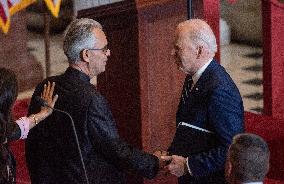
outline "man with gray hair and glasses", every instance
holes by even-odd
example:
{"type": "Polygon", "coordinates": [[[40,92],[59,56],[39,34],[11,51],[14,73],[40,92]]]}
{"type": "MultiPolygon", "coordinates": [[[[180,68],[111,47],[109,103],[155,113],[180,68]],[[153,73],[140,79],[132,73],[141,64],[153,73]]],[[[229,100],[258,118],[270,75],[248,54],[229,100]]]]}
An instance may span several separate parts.
{"type": "Polygon", "coordinates": [[[47,81],[56,82],[54,94],[58,94],[60,97],[55,107],[56,108],[69,113],[73,119],[75,127],[72,127],[72,122],[66,114],[56,112],[33,130],[30,133],[26,142],[26,152],[27,164],[31,178],[32,184],[81,184],[85,183],[112,184],[118,184],[125,183],[125,179],[123,170],[133,172],[147,178],[153,178],[157,173],[161,164],[159,151],[154,155],[146,153],[132,147],[120,139],[112,114],[106,100],[95,88],[89,80],[105,71],[106,63],[110,55],[110,51],[107,47],[108,42],[100,24],[92,19],[83,18],[75,20],[71,23],[65,36],[63,48],[64,52],[68,59],[69,65],[64,74],[47,78],[37,86],[32,98],[29,108],[29,114],[32,114],[40,110],[40,104],[36,102],[36,97],[40,95],[44,85],[47,81]],[[78,134],[74,134],[74,128],[78,134]]]}
{"type": "Polygon", "coordinates": [[[231,184],[262,184],[267,173],[269,169],[269,164],[270,152],[267,143],[259,136],[254,134],[245,133],[239,134],[234,137],[232,143],[229,148],[227,155],[226,166],[226,171],[225,169],[226,177],[227,181],[231,184]]]}

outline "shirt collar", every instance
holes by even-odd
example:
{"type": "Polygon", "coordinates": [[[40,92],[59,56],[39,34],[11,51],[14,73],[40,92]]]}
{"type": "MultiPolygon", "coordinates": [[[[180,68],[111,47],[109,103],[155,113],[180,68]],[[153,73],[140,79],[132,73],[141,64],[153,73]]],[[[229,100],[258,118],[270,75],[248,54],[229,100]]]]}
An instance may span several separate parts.
{"type": "Polygon", "coordinates": [[[263,182],[244,182],[246,183],[242,183],[245,184],[263,184],[263,182]]]}
{"type": "Polygon", "coordinates": [[[206,69],[213,59],[211,59],[206,63],[199,69],[198,70],[192,77],[193,83],[193,85],[195,85],[203,73],[206,69]]]}

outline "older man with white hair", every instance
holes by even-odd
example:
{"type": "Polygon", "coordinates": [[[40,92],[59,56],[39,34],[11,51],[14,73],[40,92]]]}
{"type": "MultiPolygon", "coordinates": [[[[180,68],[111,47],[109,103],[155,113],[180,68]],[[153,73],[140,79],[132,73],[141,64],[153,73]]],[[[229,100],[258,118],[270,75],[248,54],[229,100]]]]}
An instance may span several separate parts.
{"type": "Polygon", "coordinates": [[[179,184],[213,184],[225,183],[224,168],[227,149],[231,143],[233,136],[244,131],[243,118],[243,103],[238,89],[233,81],[223,67],[217,63],[214,57],[217,50],[216,38],[210,26],[204,21],[200,19],[191,19],[181,23],[177,26],[175,43],[173,53],[176,59],[176,63],[179,69],[187,75],[185,81],[178,108],[176,115],[176,125],[177,127],[175,136],[168,150],[171,156],[163,158],[171,161],[167,168],[171,173],[179,177],[179,184]]]}

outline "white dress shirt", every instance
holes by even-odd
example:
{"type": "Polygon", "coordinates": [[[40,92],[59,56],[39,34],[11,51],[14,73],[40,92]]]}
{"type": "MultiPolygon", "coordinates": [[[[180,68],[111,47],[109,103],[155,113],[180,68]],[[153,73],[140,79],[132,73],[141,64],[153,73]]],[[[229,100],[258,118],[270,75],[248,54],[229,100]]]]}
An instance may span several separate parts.
{"type": "Polygon", "coordinates": [[[199,69],[198,70],[192,77],[193,82],[192,87],[192,89],[197,82],[203,73],[206,69],[213,59],[211,59],[206,63],[199,69]]]}

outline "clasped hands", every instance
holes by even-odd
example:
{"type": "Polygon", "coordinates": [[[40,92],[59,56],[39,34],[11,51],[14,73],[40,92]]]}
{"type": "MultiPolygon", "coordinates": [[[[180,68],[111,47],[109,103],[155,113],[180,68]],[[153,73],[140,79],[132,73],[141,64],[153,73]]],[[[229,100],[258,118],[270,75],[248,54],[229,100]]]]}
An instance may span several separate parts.
{"type": "Polygon", "coordinates": [[[166,175],[169,173],[170,173],[178,177],[179,177],[188,173],[187,163],[187,159],[181,156],[173,155],[168,155],[168,152],[164,151],[156,151],[152,154],[159,158],[160,173],[166,175]]]}

